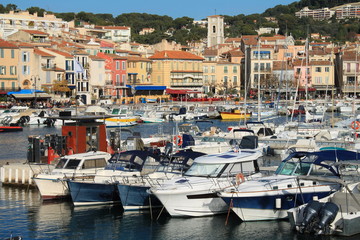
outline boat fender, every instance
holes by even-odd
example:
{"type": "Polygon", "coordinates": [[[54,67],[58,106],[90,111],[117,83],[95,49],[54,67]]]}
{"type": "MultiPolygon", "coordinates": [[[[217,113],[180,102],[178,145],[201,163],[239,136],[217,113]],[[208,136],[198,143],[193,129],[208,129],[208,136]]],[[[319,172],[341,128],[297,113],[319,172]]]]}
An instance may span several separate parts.
{"type": "Polygon", "coordinates": [[[245,180],[244,174],[240,173],[239,172],[236,176],[236,182],[238,185],[246,181],[245,180]]]}

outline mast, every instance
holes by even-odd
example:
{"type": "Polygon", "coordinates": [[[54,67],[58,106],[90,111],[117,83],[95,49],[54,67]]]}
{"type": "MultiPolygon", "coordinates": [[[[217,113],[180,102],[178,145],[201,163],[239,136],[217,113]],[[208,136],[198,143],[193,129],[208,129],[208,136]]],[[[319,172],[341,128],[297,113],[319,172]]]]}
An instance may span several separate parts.
{"type": "Polygon", "coordinates": [[[257,118],[259,122],[261,118],[261,101],[260,96],[261,98],[260,89],[260,75],[261,77],[260,72],[260,36],[258,39],[258,87],[257,85],[258,89],[258,116],[257,118]]]}

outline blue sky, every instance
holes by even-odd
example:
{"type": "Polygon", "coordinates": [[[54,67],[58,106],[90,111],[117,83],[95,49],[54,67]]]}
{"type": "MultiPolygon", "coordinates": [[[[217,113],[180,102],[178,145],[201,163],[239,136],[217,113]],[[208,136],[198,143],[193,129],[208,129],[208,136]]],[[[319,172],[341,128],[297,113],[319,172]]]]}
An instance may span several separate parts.
{"type": "Polygon", "coordinates": [[[235,16],[233,15],[243,14],[262,13],[268,8],[270,8],[280,4],[286,5],[296,1],[294,0],[13,0],[10,2],[1,0],[0,4],[6,5],[10,3],[15,4],[21,9],[24,10],[29,7],[34,6],[46,9],[46,10],[56,12],[78,12],[82,11],[96,13],[111,13],[115,17],[123,13],[136,12],[170,16],[174,18],[186,16],[199,20],[210,15],[217,14],[235,16]]]}

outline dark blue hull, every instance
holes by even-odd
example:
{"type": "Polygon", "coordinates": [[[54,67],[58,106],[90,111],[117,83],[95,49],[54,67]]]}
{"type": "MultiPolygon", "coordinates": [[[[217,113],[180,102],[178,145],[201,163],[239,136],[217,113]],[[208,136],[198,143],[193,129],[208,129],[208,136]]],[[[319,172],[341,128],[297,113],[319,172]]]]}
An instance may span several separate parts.
{"type": "Polygon", "coordinates": [[[147,190],[151,187],[141,186],[124,185],[118,184],[117,186],[120,197],[124,210],[133,210],[150,208],[150,202],[152,208],[154,207],[158,207],[162,206],[161,202],[152,194],[149,194],[147,190]]]}
{"type": "Polygon", "coordinates": [[[229,206],[230,202],[234,208],[260,209],[269,210],[273,209],[276,210],[288,210],[292,208],[297,207],[306,203],[312,200],[315,195],[320,199],[328,196],[334,192],[332,191],[328,192],[314,192],[299,194],[288,194],[282,195],[284,194],[266,196],[248,197],[237,197],[235,192],[234,197],[221,197],[229,206]],[[281,208],[276,208],[276,199],[281,199],[281,208]]]}
{"type": "Polygon", "coordinates": [[[81,182],[67,181],[68,184],[72,200],[75,206],[84,205],[98,205],[105,204],[120,203],[120,200],[116,185],[114,184],[103,184],[97,183],[81,182]]]}

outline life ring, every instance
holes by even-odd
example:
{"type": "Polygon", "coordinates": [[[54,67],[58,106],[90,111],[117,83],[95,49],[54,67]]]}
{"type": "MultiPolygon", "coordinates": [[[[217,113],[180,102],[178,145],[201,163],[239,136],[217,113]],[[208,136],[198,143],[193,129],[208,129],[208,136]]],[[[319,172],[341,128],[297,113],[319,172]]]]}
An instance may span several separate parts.
{"type": "Polygon", "coordinates": [[[241,183],[245,182],[245,178],[243,174],[242,173],[238,173],[236,176],[236,182],[237,184],[241,184],[241,183]]]}
{"type": "Polygon", "coordinates": [[[358,121],[353,121],[351,124],[351,128],[355,130],[356,130],[360,129],[360,122],[358,121]]]}
{"type": "Polygon", "coordinates": [[[173,142],[176,146],[176,144],[179,146],[181,146],[183,142],[182,137],[181,135],[176,135],[178,136],[174,136],[173,138],[173,142]]]}

